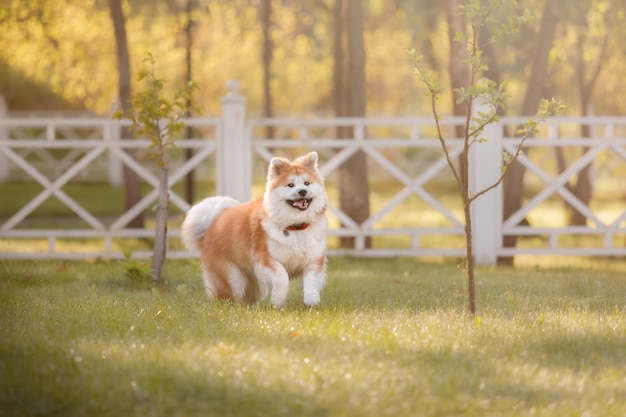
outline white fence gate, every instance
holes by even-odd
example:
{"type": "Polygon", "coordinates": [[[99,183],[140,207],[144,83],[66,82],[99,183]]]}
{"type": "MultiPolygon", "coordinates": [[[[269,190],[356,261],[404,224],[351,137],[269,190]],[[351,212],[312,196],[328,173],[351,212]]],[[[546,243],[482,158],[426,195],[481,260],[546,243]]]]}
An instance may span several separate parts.
{"type": "MultiPolygon", "coordinates": [[[[201,139],[180,138],[174,157],[182,155],[182,150],[193,149],[191,159],[175,158],[170,169],[170,200],[172,217],[168,233],[170,258],[193,257],[178,242],[180,222],[189,205],[177,190],[182,179],[193,170],[198,180],[215,180],[215,188],[208,186],[207,193],[227,195],[246,201],[263,181],[266,162],[276,154],[292,157],[312,149],[320,154],[322,174],[327,178],[331,227],[329,235],[329,255],[386,256],[463,256],[465,252],[462,212],[443,152],[434,135],[433,118],[287,118],[255,119],[245,117],[245,99],[238,94],[236,83],[230,85],[228,94],[222,100],[222,118],[193,118],[185,121],[199,133],[201,139]],[[359,150],[367,156],[371,199],[370,217],[359,225],[339,208],[336,183],[340,166],[359,150]],[[341,236],[354,237],[355,248],[343,249],[337,244],[341,236]],[[350,127],[351,137],[336,138],[337,127],[350,127]],[[274,134],[268,139],[265,133],[270,125],[274,134]]],[[[148,140],[120,138],[122,122],[104,118],[26,118],[0,117],[0,258],[122,258],[127,251],[138,258],[151,256],[150,243],[153,233],[149,216],[144,229],[129,229],[128,224],[137,214],[149,211],[156,201],[158,181],[147,158],[134,159],[125,151],[132,149],[144,154],[150,144],[148,140]],[[140,201],[128,210],[93,207],[89,193],[105,193],[120,202],[122,165],[134,170],[146,187],[140,201]],[[55,200],[46,212],[61,213],[45,220],[36,209],[55,200]]],[[[626,256],[626,117],[550,118],[539,135],[526,141],[525,153],[518,158],[526,170],[523,206],[502,222],[502,186],[476,200],[473,213],[475,252],[478,263],[493,264],[498,256],[537,255],[626,256]],[[571,182],[590,165],[594,176],[594,198],[587,204],[575,196],[571,182]],[[577,209],[587,220],[584,226],[568,226],[566,205],[577,209]],[[517,247],[503,248],[502,237],[508,235],[520,236],[517,247]],[[581,125],[590,125],[593,137],[580,137],[581,125]]],[[[487,142],[476,144],[470,161],[472,187],[477,190],[496,181],[503,150],[513,154],[519,140],[505,133],[524,123],[526,119],[507,117],[489,127],[487,142]]],[[[454,127],[465,122],[460,118],[445,118],[441,122],[449,136],[450,155],[457,157],[462,149],[462,140],[454,138],[454,127]]]]}

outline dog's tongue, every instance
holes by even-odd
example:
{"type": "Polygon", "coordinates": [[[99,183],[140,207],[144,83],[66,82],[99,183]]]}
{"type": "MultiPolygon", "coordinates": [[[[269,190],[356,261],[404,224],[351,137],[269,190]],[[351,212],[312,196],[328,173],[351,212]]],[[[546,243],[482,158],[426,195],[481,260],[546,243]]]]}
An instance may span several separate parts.
{"type": "Polygon", "coordinates": [[[294,200],[293,205],[295,207],[300,208],[298,209],[303,209],[307,208],[308,204],[308,199],[301,199],[297,200],[294,200]]]}

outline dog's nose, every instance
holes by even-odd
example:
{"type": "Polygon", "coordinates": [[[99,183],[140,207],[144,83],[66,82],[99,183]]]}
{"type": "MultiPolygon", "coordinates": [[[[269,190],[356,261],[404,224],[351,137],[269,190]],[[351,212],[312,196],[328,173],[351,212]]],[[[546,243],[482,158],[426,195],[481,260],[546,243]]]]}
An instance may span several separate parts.
{"type": "Polygon", "coordinates": [[[303,197],[307,195],[307,191],[306,189],[302,189],[298,191],[298,194],[303,197]]]}

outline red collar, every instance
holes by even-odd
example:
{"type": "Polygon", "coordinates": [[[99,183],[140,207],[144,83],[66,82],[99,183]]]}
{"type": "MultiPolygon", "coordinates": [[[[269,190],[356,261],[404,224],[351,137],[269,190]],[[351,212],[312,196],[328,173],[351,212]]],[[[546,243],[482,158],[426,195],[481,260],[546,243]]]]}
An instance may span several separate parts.
{"type": "Polygon", "coordinates": [[[285,230],[292,231],[299,231],[307,229],[309,227],[309,223],[303,223],[299,224],[296,224],[290,225],[285,228],[285,230]]]}

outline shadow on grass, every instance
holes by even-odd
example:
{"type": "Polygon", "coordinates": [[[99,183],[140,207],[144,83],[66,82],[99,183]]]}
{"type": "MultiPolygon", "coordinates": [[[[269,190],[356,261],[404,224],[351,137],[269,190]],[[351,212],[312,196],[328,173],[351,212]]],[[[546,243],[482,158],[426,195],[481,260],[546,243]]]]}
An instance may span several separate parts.
{"type": "MultiPolygon", "coordinates": [[[[380,346],[363,346],[357,336],[341,341],[341,335],[294,334],[294,330],[267,333],[261,329],[253,330],[247,327],[232,331],[245,330],[246,336],[208,338],[209,333],[202,333],[196,340],[158,346],[159,340],[145,341],[147,348],[141,348],[139,340],[93,340],[93,351],[74,347],[75,340],[61,346],[50,345],[42,338],[26,344],[17,339],[2,345],[0,357],[5,358],[0,394],[1,415],[48,416],[218,415],[237,416],[264,415],[280,416],[377,415],[405,415],[403,411],[420,409],[423,416],[465,413],[472,415],[503,415],[512,410],[557,408],[563,403],[574,400],[573,409],[580,409],[601,390],[599,400],[624,398],[626,390],[618,384],[578,392],[580,381],[587,378],[587,385],[593,384],[587,367],[599,378],[607,371],[624,369],[624,336],[606,339],[603,335],[536,336],[521,343],[508,339],[498,344],[497,336],[465,331],[471,341],[458,344],[406,344],[383,341],[380,346]],[[262,359],[271,355],[286,356],[285,361],[267,364],[262,359]],[[522,358],[507,357],[501,352],[521,352],[529,352],[522,358]],[[605,353],[602,359],[588,356],[605,353]],[[116,344],[123,344],[126,348],[116,350],[116,344]]],[[[223,303],[217,309],[233,308],[223,303]]]]}
{"type": "Polygon", "coordinates": [[[26,375],[21,373],[20,366],[4,365],[0,396],[0,411],[3,416],[134,416],[157,415],[167,416],[184,415],[226,416],[279,415],[325,416],[330,414],[328,409],[315,399],[286,387],[243,386],[236,381],[236,375],[226,375],[221,371],[214,372],[200,365],[196,367],[163,357],[158,360],[148,360],[137,354],[134,359],[110,357],[100,354],[87,355],[83,352],[75,352],[43,346],[23,346],[14,343],[1,349],[4,358],[11,357],[13,365],[34,360],[37,365],[26,375]]]}

